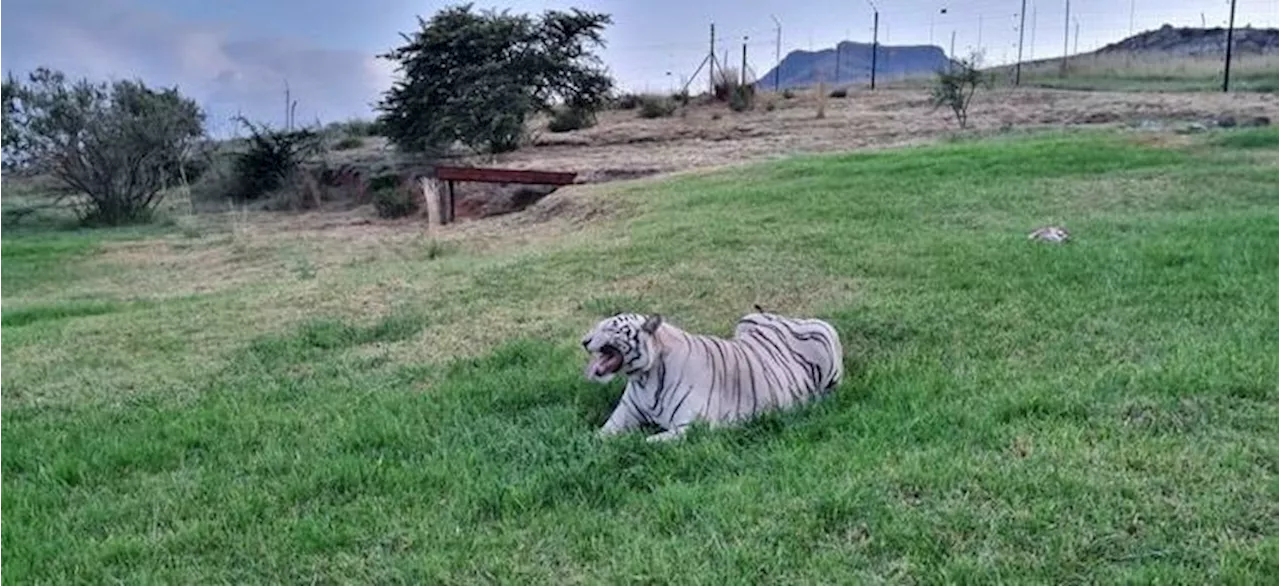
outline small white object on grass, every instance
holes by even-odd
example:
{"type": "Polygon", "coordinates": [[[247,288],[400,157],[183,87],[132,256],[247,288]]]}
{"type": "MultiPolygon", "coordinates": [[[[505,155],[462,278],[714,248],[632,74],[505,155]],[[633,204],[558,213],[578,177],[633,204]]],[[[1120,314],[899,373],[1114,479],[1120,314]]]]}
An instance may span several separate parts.
{"type": "Polygon", "coordinates": [[[1044,226],[1033,231],[1028,235],[1028,239],[1035,240],[1039,240],[1056,243],[1063,243],[1069,240],[1070,236],[1066,229],[1058,226],[1044,226]]]}

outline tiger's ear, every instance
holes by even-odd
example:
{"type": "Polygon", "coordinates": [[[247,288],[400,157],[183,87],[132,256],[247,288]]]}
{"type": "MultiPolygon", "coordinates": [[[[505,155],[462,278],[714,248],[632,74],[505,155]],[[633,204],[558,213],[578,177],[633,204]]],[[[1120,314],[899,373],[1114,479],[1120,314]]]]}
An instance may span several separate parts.
{"type": "Polygon", "coordinates": [[[655,314],[648,317],[642,325],[641,330],[649,334],[653,334],[662,323],[662,316],[658,314],[655,314]]]}

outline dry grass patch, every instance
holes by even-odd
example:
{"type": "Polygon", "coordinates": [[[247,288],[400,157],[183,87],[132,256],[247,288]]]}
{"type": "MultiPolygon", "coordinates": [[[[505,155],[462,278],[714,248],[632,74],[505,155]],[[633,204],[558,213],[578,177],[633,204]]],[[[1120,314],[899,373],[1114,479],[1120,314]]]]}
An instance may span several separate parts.
{"type": "MultiPolygon", "coordinates": [[[[730,112],[722,105],[689,105],[679,117],[646,120],[636,119],[634,111],[603,111],[595,127],[568,133],[543,135],[531,147],[493,157],[475,157],[470,163],[509,168],[576,171],[589,180],[723,166],[727,164],[764,161],[790,155],[892,147],[935,141],[955,131],[955,126],[944,111],[932,111],[925,85],[901,89],[851,90],[848,99],[829,101],[825,120],[814,119],[815,105],[811,98],[779,100],[773,112],[760,107],[748,112],[730,112]]],[[[1228,114],[1242,120],[1257,116],[1276,117],[1276,94],[1248,92],[1225,94],[1210,92],[1179,93],[1103,91],[1095,92],[1025,87],[979,92],[971,108],[973,128],[983,132],[1004,127],[1033,128],[1122,123],[1143,119],[1205,120],[1228,114]]],[[[342,162],[377,167],[402,163],[373,143],[368,149],[339,152],[342,162]]]]}

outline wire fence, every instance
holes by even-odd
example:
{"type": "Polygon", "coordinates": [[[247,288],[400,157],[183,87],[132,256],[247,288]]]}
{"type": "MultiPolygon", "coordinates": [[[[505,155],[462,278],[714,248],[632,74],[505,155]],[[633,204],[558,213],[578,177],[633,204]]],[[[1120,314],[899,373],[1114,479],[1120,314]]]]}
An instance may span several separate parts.
{"type": "Polygon", "coordinates": [[[1278,70],[1274,28],[1279,20],[1275,0],[1216,0],[1183,7],[1149,0],[985,0],[905,6],[865,1],[824,20],[825,35],[787,29],[788,14],[763,15],[760,27],[708,26],[706,38],[684,42],[625,45],[607,48],[605,55],[630,91],[674,91],[687,86],[692,93],[710,89],[710,67],[748,71],[747,79],[766,90],[815,85],[885,87],[922,82],[954,60],[974,57],[1002,83],[1079,89],[1228,90],[1276,90],[1278,70]],[[1230,76],[1227,81],[1227,29],[1232,29],[1230,76]],[[1107,48],[1131,38],[1121,49],[1107,48]],[[1201,29],[1195,34],[1181,29],[1201,29]]]}

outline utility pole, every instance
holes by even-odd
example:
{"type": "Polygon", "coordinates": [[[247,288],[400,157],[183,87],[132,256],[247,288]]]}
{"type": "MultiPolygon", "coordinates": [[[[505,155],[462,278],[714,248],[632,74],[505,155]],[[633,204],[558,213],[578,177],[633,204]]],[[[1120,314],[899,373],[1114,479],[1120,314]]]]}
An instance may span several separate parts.
{"type": "Polygon", "coordinates": [[[714,75],[716,63],[715,54],[715,31],[714,22],[710,26],[710,46],[708,54],[705,56],[693,73],[683,85],[681,91],[687,91],[689,86],[697,77],[703,67],[709,66],[708,80],[709,82],[709,94],[714,95],[715,82],[714,75]]]}
{"type": "Polygon", "coordinates": [[[867,0],[868,5],[873,9],[873,40],[871,60],[870,83],[870,88],[874,90],[875,88],[878,46],[878,34],[879,12],[877,7],[873,0],[867,0]]]}
{"type": "Polygon", "coordinates": [[[978,24],[977,37],[976,50],[981,52],[982,48],[982,37],[983,21],[983,17],[980,13],[978,16],[978,24]]]}
{"type": "Polygon", "coordinates": [[[835,48],[835,63],[834,82],[837,86],[840,81],[840,75],[841,41],[837,40],[835,48]]]}
{"type": "Polygon", "coordinates": [[[775,16],[771,15],[771,19],[775,22],[776,27],[775,50],[775,62],[776,60],[774,75],[774,92],[779,91],[781,62],[780,51],[782,32],[781,23],[775,16]]]}
{"type": "Polygon", "coordinates": [[[870,88],[874,91],[876,82],[878,45],[878,30],[879,14],[877,9],[873,17],[873,38],[872,57],[870,79],[870,88]]]}
{"type": "Polygon", "coordinates": [[[1036,44],[1036,32],[1038,17],[1037,8],[1033,0],[1032,9],[1032,15],[1031,34],[1029,52],[1029,60],[1033,61],[1035,60],[1034,55],[1036,44]]]}
{"type": "Polygon", "coordinates": [[[743,39],[742,50],[741,69],[740,76],[741,80],[740,85],[745,86],[747,79],[747,56],[748,36],[744,35],[743,39]]]}
{"type": "Polygon", "coordinates": [[[1078,19],[1075,19],[1074,24],[1074,37],[1073,54],[1079,55],[1079,45],[1078,47],[1080,27],[1078,19]]]}
{"type": "Polygon", "coordinates": [[[714,96],[715,94],[715,81],[714,77],[715,65],[715,30],[714,23],[711,23],[710,28],[710,44],[709,53],[710,67],[708,76],[709,86],[709,95],[714,96]]]}
{"type": "Polygon", "coordinates": [[[950,42],[950,58],[952,62],[952,66],[954,65],[955,55],[955,39],[956,31],[953,29],[951,33],[950,42]]]}
{"type": "MultiPolygon", "coordinates": [[[[1136,0],[1130,0],[1129,38],[1133,37],[1135,28],[1136,0]]],[[[1125,60],[1127,66],[1132,61],[1133,51],[1125,51],[1125,60]]]]}
{"type": "Polygon", "coordinates": [[[1068,55],[1071,19],[1070,14],[1070,0],[1066,0],[1065,3],[1066,6],[1064,24],[1064,36],[1063,55],[1061,63],[1061,76],[1065,77],[1067,70],[1068,55]]]}
{"type": "Polygon", "coordinates": [[[1236,5],[1236,0],[1231,0],[1229,21],[1228,23],[1226,47],[1226,54],[1224,68],[1223,91],[1224,93],[1229,91],[1229,85],[1232,49],[1234,26],[1234,20],[1236,5]]]}
{"type": "Polygon", "coordinates": [[[1025,24],[1026,0],[1022,0],[1022,7],[1020,13],[1020,18],[1018,48],[1017,62],[1015,66],[1015,75],[1014,86],[1020,85],[1020,77],[1023,49],[1023,44],[1025,24]]]}

